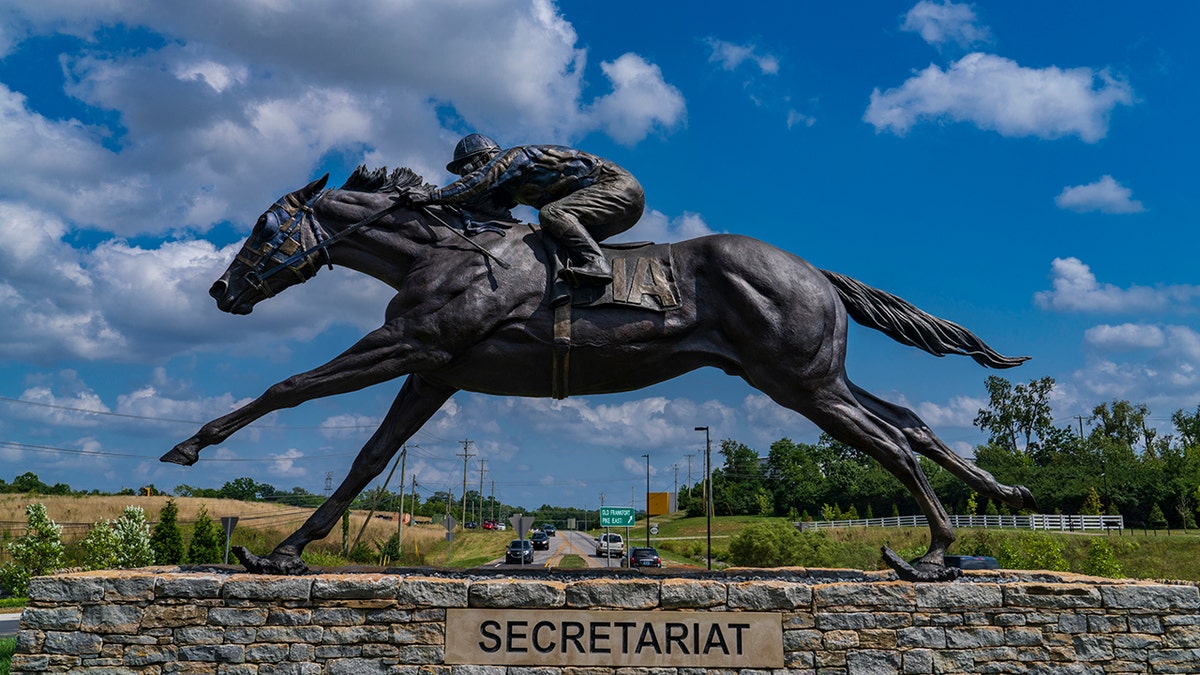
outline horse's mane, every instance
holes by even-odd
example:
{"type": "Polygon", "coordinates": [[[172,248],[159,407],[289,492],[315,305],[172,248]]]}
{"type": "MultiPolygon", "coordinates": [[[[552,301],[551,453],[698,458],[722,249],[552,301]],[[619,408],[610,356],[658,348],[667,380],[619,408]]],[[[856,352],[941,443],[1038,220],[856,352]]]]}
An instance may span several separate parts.
{"type": "Polygon", "coordinates": [[[359,165],[341,187],[342,190],[362,192],[394,192],[410,187],[425,184],[422,176],[405,167],[398,167],[389,174],[386,166],[368,170],[365,165],[359,165]]]}

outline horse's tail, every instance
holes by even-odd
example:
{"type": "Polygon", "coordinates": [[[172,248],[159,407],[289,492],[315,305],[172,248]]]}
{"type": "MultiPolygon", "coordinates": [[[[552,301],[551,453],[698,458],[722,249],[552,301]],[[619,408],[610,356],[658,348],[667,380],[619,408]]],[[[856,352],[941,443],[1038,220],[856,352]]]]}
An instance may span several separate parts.
{"type": "Polygon", "coordinates": [[[849,277],[826,270],[820,271],[833,285],[852,319],[859,324],[878,330],[901,343],[916,347],[940,357],[949,354],[967,355],[985,367],[1001,369],[1018,366],[1030,357],[1006,357],[996,352],[970,331],[952,322],[930,315],[897,296],[869,286],[849,277]]]}

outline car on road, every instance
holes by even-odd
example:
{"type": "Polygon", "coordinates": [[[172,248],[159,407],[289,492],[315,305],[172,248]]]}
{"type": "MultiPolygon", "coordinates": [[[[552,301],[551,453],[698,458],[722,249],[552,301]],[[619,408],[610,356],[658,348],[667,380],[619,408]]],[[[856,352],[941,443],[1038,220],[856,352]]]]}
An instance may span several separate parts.
{"type": "Polygon", "coordinates": [[[630,550],[629,561],[629,567],[655,567],[659,568],[663,567],[663,562],[656,549],[651,547],[635,547],[630,550]]]}
{"type": "Polygon", "coordinates": [[[506,531],[507,527],[505,523],[497,521],[494,525],[494,530],[499,531],[506,531]]]}
{"type": "Polygon", "coordinates": [[[495,521],[491,520],[485,520],[482,524],[482,529],[489,530],[493,530],[497,527],[495,521]]]}
{"type": "Polygon", "coordinates": [[[544,531],[535,531],[530,535],[529,540],[533,546],[534,550],[549,550],[549,537],[544,531]]]}
{"type": "Polygon", "coordinates": [[[477,521],[468,521],[464,523],[464,529],[477,529],[479,525],[477,521]]]}
{"type": "Polygon", "coordinates": [[[989,556],[961,555],[944,555],[944,562],[947,567],[954,567],[965,570],[991,570],[1000,569],[997,559],[989,556]]]}
{"type": "Polygon", "coordinates": [[[624,543],[621,535],[612,533],[605,533],[594,539],[596,543],[595,555],[599,557],[624,557],[625,551],[624,543]]]}
{"type": "Polygon", "coordinates": [[[549,536],[556,536],[556,527],[550,523],[546,523],[541,526],[540,530],[549,536]]]}
{"type": "Polygon", "coordinates": [[[512,540],[506,550],[505,559],[505,564],[533,564],[534,560],[534,552],[532,543],[528,540],[512,540]]]}

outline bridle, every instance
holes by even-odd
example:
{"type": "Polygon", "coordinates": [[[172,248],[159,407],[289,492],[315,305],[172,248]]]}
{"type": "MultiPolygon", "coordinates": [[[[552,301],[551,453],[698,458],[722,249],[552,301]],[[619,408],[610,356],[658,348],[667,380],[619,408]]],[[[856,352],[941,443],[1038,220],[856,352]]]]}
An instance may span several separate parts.
{"type": "MultiPolygon", "coordinates": [[[[374,213],[332,235],[316,220],[313,207],[330,191],[323,188],[302,205],[291,195],[286,195],[267,210],[263,227],[270,228],[271,234],[256,247],[251,247],[248,240],[235,259],[250,269],[245,276],[247,282],[269,299],[276,294],[265,282],[269,278],[283,271],[291,272],[301,284],[314,277],[322,264],[317,259],[318,253],[331,270],[333,266],[328,247],[359,229],[372,224],[398,210],[409,206],[404,200],[396,199],[392,205],[374,213]],[[308,223],[307,231],[315,243],[305,249],[303,224],[308,223]]],[[[424,212],[475,249],[496,262],[505,269],[510,269],[509,264],[471,239],[428,209],[419,207],[424,212]]]]}
{"type": "Polygon", "coordinates": [[[359,221],[331,236],[314,215],[314,206],[330,191],[324,188],[301,205],[290,195],[285,195],[263,214],[266,219],[264,226],[274,231],[256,247],[250,247],[248,241],[235,259],[250,269],[245,276],[247,282],[266,297],[273,298],[275,294],[265,282],[269,278],[283,271],[291,272],[301,284],[314,277],[322,264],[317,258],[319,253],[324,263],[332,270],[333,264],[327,248],[356,230],[371,224],[405,206],[398,202],[359,221]],[[307,229],[315,243],[305,249],[303,224],[308,223],[307,229]],[[247,253],[257,254],[252,258],[247,253]]]}

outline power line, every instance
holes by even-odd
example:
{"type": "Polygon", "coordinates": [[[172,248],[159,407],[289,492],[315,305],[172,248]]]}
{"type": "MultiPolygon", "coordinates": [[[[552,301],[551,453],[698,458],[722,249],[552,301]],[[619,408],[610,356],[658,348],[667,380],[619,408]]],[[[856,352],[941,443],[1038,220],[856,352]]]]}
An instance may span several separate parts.
{"type": "MultiPolygon", "coordinates": [[[[201,421],[138,415],[94,410],[33,401],[0,396],[0,402],[15,403],[83,414],[104,416],[146,421],[164,422],[195,425],[203,425],[201,421]]],[[[311,430],[328,429],[332,430],[345,429],[369,429],[374,427],[366,425],[330,425],[308,426],[276,425],[253,423],[247,426],[265,429],[286,429],[311,430]]]]}

